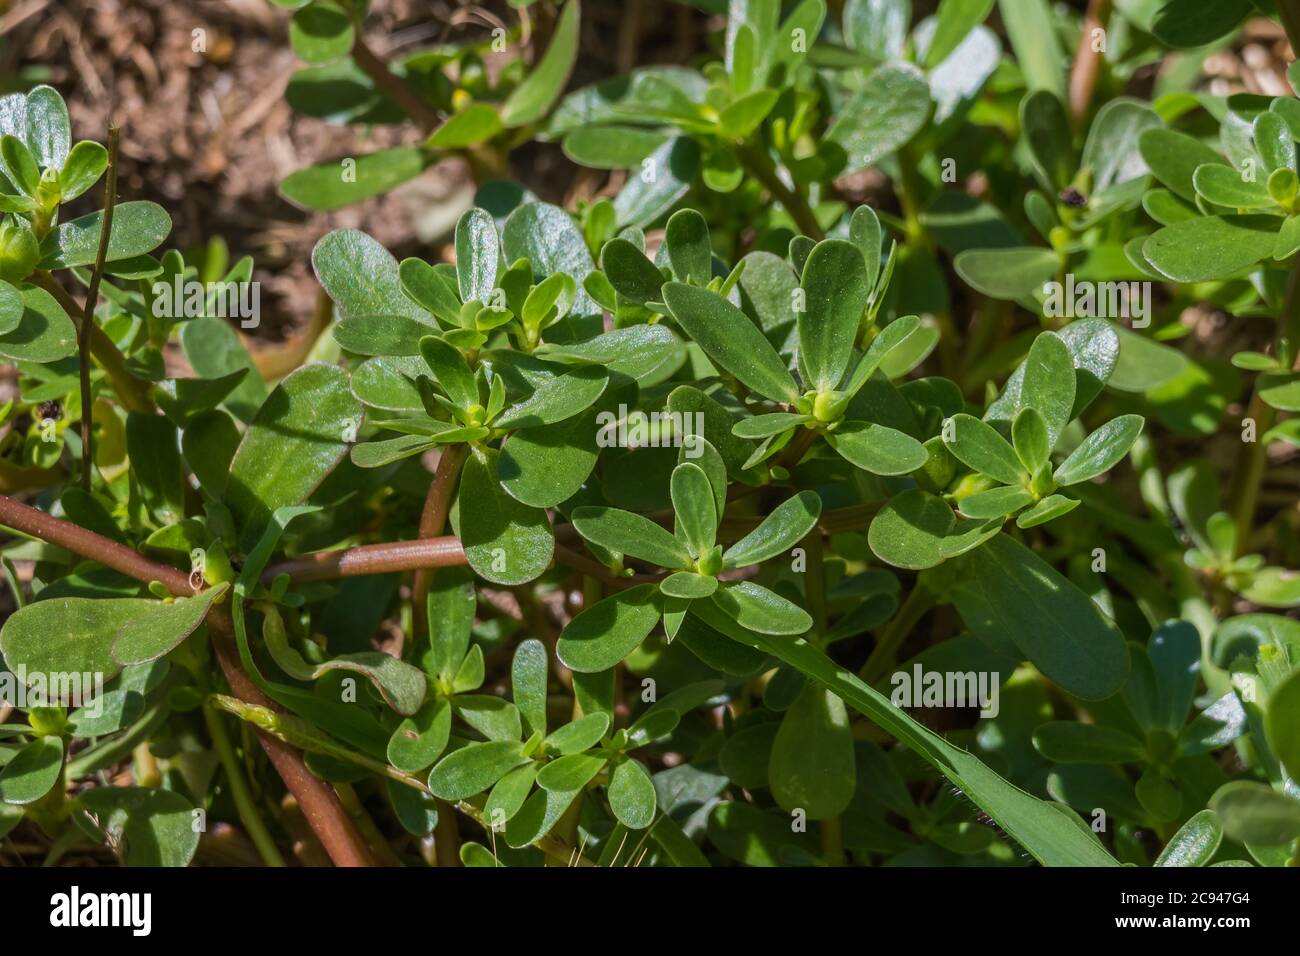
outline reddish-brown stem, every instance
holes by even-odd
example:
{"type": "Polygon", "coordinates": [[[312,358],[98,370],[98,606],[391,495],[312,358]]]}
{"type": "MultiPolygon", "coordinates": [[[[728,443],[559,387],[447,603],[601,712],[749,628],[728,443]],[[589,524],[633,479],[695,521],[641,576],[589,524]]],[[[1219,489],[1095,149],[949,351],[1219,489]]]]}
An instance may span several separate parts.
{"type": "Polygon", "coordinates": [[[1071,115],[1077,126],[1082,127],[1092,100],[1103,57],[1095,42],[1094,31],[1105,29],[1110,16],[1112,0],[1090,0],[1069,78],[1069,100],[1071,115]]]}
{"type": "Polygon", "coordinates": [[[462,545],[454,535],[416,540],[374,544],[312,553],[275,564],[267,568],[262,577],[267,584],[280,574],[288,574],[295,584],[347,577],[464,565],[466,560],[462,545]]]}
{"type": "Polygon", "coordinates": [[[432,131],[440,122],[438,114],[421,100],[404,80],[391,71],[386,62],[371,50],[365,42],[358,36],[354,44],[352,55],[354,62],[372,81],[379,90],[391,100],[426,132],[432,131]]]}
{"type": "MultiPolygon", "coordinates": [[[[430,539],[441,535],[450,509],[451,501],[461,469],[470,450],[466,444],[453,444],[443,449],[424,503],[418,530],[419,539],[430,539]]],[[[427,632],[427,610],[428,594],[432,581],[432,567],[422,567],[416,572],[413,584],[413,606],[414,632],[418,641],[427,632]]]]}
{"type": "Polygon", "coordinates": [[[160,581],[175,595],[193,595],[187,574],[177,569],[148,559],[129,547],[5,496],[0,496],[0,524],[64,548],[143,582],[160,581]]]}
{"type": "MultiPolygon", "coordinates": [[[[271,763],[297,801],[303,815],[336,866],[347,867],[368,867],[377,865],[372,853],[331,785],[311,773],[300,754],[287,744],[259,730],[258,740],[271,763]]],[[[277,711],[282,710],[258,689],[240,666],[233,644],[231,619],[226,608],[217,606],[207,618],[213,650],[233,693],[243,701],[277,711]]]]}
{"type": "MultiPolygon", "coordinates": [[[[128,547],[66,521],[59,519],[5,496],[0,496],[0,524],[50,542],[143,582],[159,581],[176,597],[194,594],[188,575],[178,569],[152,561],[128,547]]],[[[310,773],[300,754],[282,742],[259,732],[259,742],[337,866],[374,866],[373,858],[331,786],[310,773]]],[[[214,651],[233,692],[246,702],[278,710],[242,670],[231,646],[233,627],[228,608],[217,605],[207,618],[214,651]]]]}

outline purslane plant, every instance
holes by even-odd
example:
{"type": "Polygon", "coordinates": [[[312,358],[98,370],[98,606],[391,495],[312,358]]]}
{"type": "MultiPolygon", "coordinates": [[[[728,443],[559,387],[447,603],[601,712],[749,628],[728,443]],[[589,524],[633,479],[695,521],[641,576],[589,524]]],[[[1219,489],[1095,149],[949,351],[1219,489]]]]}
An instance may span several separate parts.
{"type": "MultiPolygon", "coordinates": [[[[1203,299],[1283,321],[1272,353],[1242,352],[1235,366],[1260,373],[1257,402],[1285,417],[1294,348],[1277,239],[1288,229],[1288,102],[1112,99],[1094,113],[1069,96],[1046,4],[1004,27],[1015,56],[994,80],[999,39],[983,22],[994,5],[948,3],[912,30],[906,3],[849,3],[835,26],[817,0],[792,5],[733,3],[720,64],[640,72],[628,83],[572,93],[548,127],[575,160],[635,170],[619,196],[567,211],[514,189],[487,194],[454,228],[455,265],[394,257],[362,231],[323,236],[311,259],[334,316],[306,364],[268,383],[208,296],[181,316],[156,314],[155,285],[210,274],[164,243],[171,223],[152,203],[115,202],[111,148],[70,144],[66,108],[47,86],[0,102],[3,222],[0,353],[15,366],[0,523],[26,535],[3,551],[16,609],[0,628],[1,673],[27,697],[0,722],[0,836],[22,824],[49,843],[49,862],[99,844],[128,864],[184,864],[206,853],[194,812],[237,823],[262,863],[280,866],[301,824],[258,771],[248,727],[333,862],[519,865],[1113,864],[1285,864],[1296,857],[1300,633],[1280,611],[1297,604],[1285,531],[1256,528],[1265,443],[1289,437],[1288,420],[1261,422],[1223,510],[1213,462],[1193,459],[1165,474],[1164,437],[1214,432],[1240,382],[1176,348],[1178,308],[1203,299]],[[1024,137],[1010,177],[984,203],[945,185],[940,144],[1001,129],[1024,137]],[[1052,306],[1074,281],[1158,281],[1171,301],[1146,302],[1152,325],[1052,306]],[[910,711],[952,705],[925,678],[983,674],[1002,691],[939,734],[910,711]],[[880,161],[895,183],[901,214],[839,200],[833,177],[880,161]],[[785,209],[746,234],[710,195],[771,194],[785,209]],[[984,354],[961,355],[952,296],[977,301],[984,354]],[[87,191],[110,169],[105,210],[62,223],[59,204],[87,191]],[[1225,242],[1212,264],[1180,230],[1245,230],[1269,242],[1225,242]],[[1220,118],[1229,167],[1205,144],[1205,105],[1220,118]],[[104,681],[87,699],[49,683],[75,673],[104,681]],[[105,786],[97,774],[130,761],[134,786],[105,786]],[[162,356],[179,345],[195,375],[174,378],[162,356]],[[1242,157],[1267,176],[1264,192],[1238,174],[1242,157]]],[[[355,60],[359,8],[314,1],[295,18],[298,51],[355,60]]],[[[534,88],[539,122],[568,76],[546,52],[534,77],[451,100],[463,125],[534,88]]],[[[324,206],[368,192],[320,171],[324,206]]],[[[1113,57],[1111,81],[1141,59],[1140,41],[1113,57]]],[[[248,282],[253,263],[241,259],[223,278],[248,282]]],[[[551,49],[578,17],[569,0],[551,49]]]]}

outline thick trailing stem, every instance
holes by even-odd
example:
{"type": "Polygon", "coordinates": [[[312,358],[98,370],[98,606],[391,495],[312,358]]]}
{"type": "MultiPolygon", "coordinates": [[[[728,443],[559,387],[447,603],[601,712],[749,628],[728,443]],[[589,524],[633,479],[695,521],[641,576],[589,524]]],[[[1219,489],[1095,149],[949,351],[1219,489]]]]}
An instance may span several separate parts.
{"type": "Polygon", "coordinates": [[[386,62],[369,48],[359,35],[353,46],[352,55],[354,62],[372,81],[379,90],[391,100],[426,132],[432,131],[440,122],[438,114],[423,102],[403,79],[391,71],[386,62]]]}
{"type": "Polygon", "coordinates": [[[288,574],[295,584],[358,576],[462,565],[467,563],[462,544],[453,535],[416,540],[380,543],[311,553],[268,566],[261,579],[268,584],[281,574],[288,574]]]}
{"type": "MultiPolygon", "coordinates": [[[[417,535],[422,539],[435,538],[442,533],[450,508],[452,497],[463,465],[469,453],[469,446],[465,444],[453,444],[443,449],[424,503],[417,535]]],[[[427,632],[427,610],[428,594],[432,580],[432,568],[421,568],[416,571],[413,586],[413,602],[414,632],[418,640],[427,632]]]]}
{"type": "MultiPolygon", "coordinates": [[[[0,496],[0,524],[52,543],[146,583],[159,580],[175,596],[188,596],[194,593],[187,574],[175,568],[152,561],[128,547],[66,521],[54,517],[4,496],[0,496]]],[[[259,743],[300,806],[304,815],[337,866],[374,866],[373,858],[331,786],[309,772],[300,753],[266,733],[259,734],[259,743]]],[[[208,616],[207,622],[215,655],[234,693],[245,701],[270,709],[276,708],[241,668],[233,648],[233,627],[228,608],[217,605],[208,616]]]]}
{"type": "Polygon", "coordinates": [[[118,162],[119,128],[110,124],[108,131],[108,161],[103,214],[95,262],[88,289],[78,335],[79,370],[81,398],[82,475],[81,482],[83,489],[90,491],[93,466],[93,399],[91,394],[90,369],[91,331],[96,328],[94,312],[106,262],[115,204],[118,162]]]}
{"type": "Polygon", "coordinates": [[[1071,115],[1077,129],[1083,127],[1094,92],[1103,56],[1094,43],[1094,31],[1106,29],[1111,14],[1112,0],[1090,0],[1069,78],[1069,102],[1071,115]]]}
{"type": "Polygon", "coordinates": [[[811,208],[802,196],[787,186],[781,179],[771,158],[762,145],[746,144],[737,148],[737,154],[746,170],[758,180],[782,206],[806,236],[818,241],[826,237],[811,208]]]}

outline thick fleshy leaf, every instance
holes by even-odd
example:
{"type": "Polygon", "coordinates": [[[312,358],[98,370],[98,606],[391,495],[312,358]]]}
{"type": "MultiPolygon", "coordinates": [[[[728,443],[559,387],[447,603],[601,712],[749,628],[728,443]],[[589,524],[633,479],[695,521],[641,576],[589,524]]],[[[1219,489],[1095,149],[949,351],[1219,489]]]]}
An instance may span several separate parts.
{"type": "Polygon", "coordinates": [[[224,405],[242,421],[250,423],[268,395],[267,387],[235,330],[229,323],[214,317],[192,319],[181,326],[180,339],[187,359],[198,376],[207,379],[217,379],[244,370],[244,377],[224,401],[224,405]]]}
{"type": "Polygon", "coordinates": [[[75,145],[69,153],[59,174],[59,203],[68,203],[95,185],[108,167],[108,150],[99,144],[87,139],[75,145]]]}
{"type": "Polygon", "coordinates": [[[1177,130],[1165,129],[1151,129],[1142,133],[1139,139],[1140,154],[1155,178],[1184,200],[1193,201],[1196,196],[1194,181],[1195,171],[1206,164],[1225,164],[1223,158],[1214,150],[1197,139],[1177,130]]]}
{"type": "Polygon", "coordinates": [[[493,138],[504,128],[500,112],[494,105],[487,103],[471,103],[461,110],[449,116],[447,120],[430,134],[425,146],[437,150],[457,150],[483,143],[493,138]]]}
{"type": "Polygon", "coordinates": [[[481,397],[478,383],[462,352],[442,337],[429,335],[419,339],[418,346],[420,353],[433,373],[434,378],[452,402],[464,410],[480,403],[481,397]]]}
{"type": "Polygon", "coordinates": [[[1111,469],[1126,455],[1142,431],[1144,420],[1140,415],[1123,415],[1109,421],[1088,435],[1055,471],[1054,479],[1059,485],[1066,486],[1087,481],[1111,469]]]}
{"type": "Polygon", "coordinates": [[[487,304],[498,281],[498,275],[502,268],[501,240],[493,217],[485,209],[473,208],[463,214],[457,224],[455,232],[456,265],[460,296],[465,303],[474,300],[487,304]]]}
{"type": "Polygon", "coordinates": [[[1044,498],[1032,507],[1026,510],[1017,516],[1016,525],[1023,529],[1034,527],[1061,516],[1073,510],[1082,502],[1078,500],[1055,494],[1044,498]]]}
{"type": "Polygon", "coordinates": [[[707,222],[700,213],[692,209],[682,209],[672,215],[665,226],[664,247],[673,275],[678,281],[693,285],[706,285],[712,276],[712,260],[713,256],[707,222]]]}
{"type": "Polygon", "coordinates": [[[1229,783],[1222,787],[1211,797],[1209,806],[1218,816],[1225,832],[1229,837],[1240,842],[1264,847],[1283,846],[1300,836],[1300,801],[1289,795],[1278,792],[1264,784],[1242,780],[1229,783]]]}
{"type": "Polygon", "coordinates": [[[350,391],[347,374],[333,365],[311,364],[301,367],[282,380],[264,402],[242,440],[231,465],[225,499],[242,528],[240,542],[245,552],[253,547],[276,509],[304,501],[344,457],[361,424],[362,407],[350,391]]]}
{"type": "Polygon", "coordinates": [[[18,327],[22,320],[25,308],[22,293],[13,285],[7,282],[0,281],[0,336],[5,335],[18,327]]]}
{"type": "Polygon", "coordinates": [[[1143,334],[1116,324],[1114,329],[1119,341],[1119,355],[1108,384],[1111,388],[1125,392],[1147,392],[1172,380],[1187,369],[1190,360],[1182,352],[1143,334]]]}
{"type": "Polygon", "coordinates": [[[676,519],[675,536],[697,558],[703,556],[712,549],[715,543],[719,518],[712,487],[707,476],[699,466],[686,461],[675,468],[671,477],[671,496],[676,519]]]}
{"type": "Polygon", "coordinates": [[[1113,622],[1104,616],[1085,593],[1022,544],[1001,533],[961,558],[960,581],[955,591],[955,603],[968,627],[978,635],[987,634],[993,642],[1010,638],[1044,675],[1068,692],[1087,700],[1105,699],[1120,690],[1129,673],[1128,653],[1123,637],[1113,622]]]}
{"type": "Polygon", "coordinates": [[[960,512],[968,518],[979,520],[999,518],[1017,511],[1033,502],[1033,495],[1024,489],[1008,486],[1001,486],[963,499],[959,504],[960,512]]]}
{"type": "MultiPolygon", "coordinates": [[[[1054,334],[1064,342],[1071,354],[1075,381],[1075,399],[1071,417],[1077,417],[1096,397],[1112,377],[1120,360],[1121,350],[1120,328],[1100,319],[1084,319],[1073,322],[1054,334]]],[[[989,407],[984,417],[986,421],[1011,427],[1018,412],[1034,403],[1023,387],[1027,367],[1022,363],[1007,381],[1000,396],[989,407]]],[[[1146,339],[1139,339],[1139,344],[1146,344],[1146,339]]],[[[1126,328],[1123,333],[1131,335],[1126,328]]]]}
{"type": "Polygon", "coordinates": [[[1013,447],[1024,469],[1031,474],[1036,473],[1040,467],[1048,462],[1052,447],[1052,443],[1042,416],[1032,407],[1023,407],[1017,415],[1012,426],[1013,447]]]}
{"type": "MultiPolygon", "coordinates": [[[[114,207],[107,257],[108,261],[125,259],[151,252],[163,242],[171,231],[171,218],[162,207],[147,201],[128,201],[114,207]]],[[[41,244],[40,268],[49,270],[89,265],[96,261],[102,222],[102,212],[95,212],[59,225],[47,235],[41,244]]]]}
{"type": "Polygon", "coordinates": [[[1223,0],[1208,5],[1197,0],[1170,0],[1157,10],[1150,29],[1162,43],[1177,49],[1193,49],[1213,43],[1233,31],[1248,16],[1257,11],[1250,0],[1223,0]]]}
{"type": "Polygon", "coordinates": [[[514,262],[521,258],[529,260],[536,282],[558,272],[568,274],[577,285],[578,290],[570,317],[561,324],[571,323],[573,316],[597,316],[601,310],[583,289],[584,280],[595,270],[595,265],[582,234],[569,214],[557,206],[535,202],[521,205],[511,213],[501,231],[506,262],[514,262]]]}
{"type": "Polygon", "coordinates": [[[677,136],[667,141],[642,161],[640,170],[629,178],[613,201],[619,226],[646,226],[670,209],[694,185],[700,169],[700,148],[695,139],[685,136],[677,136]]]}
{"type": "Polygon", "coordinates": [[[523,754],[523,745],[517,742],[505,741],[491,741],[483,743],[472,743],[447,755],[430,772],[428,784],[435,797],[450,801],[462,800],[487,790],[507,773],[528,760],[523,754]]]}
{"type": "Polygon", "coordinates": [[[664,276],[639,248],[629,241],[620,237],[607,242],[602,251],[602,265],[606,275],[615,289],[623,298],[638,304],[660,300],[664,276]]]}
{"type": "Polygon", "coordinates": [[[868,75],[858,92],[840,108],[825,138],[842,149],[846,155],[845,172],[851,172],[872,165],[910,141],[924,125],[931,111],[929,87],[920,71],[911,65],[899,62],[882,65],[868,75]]]}
{"type": "Polygon", "coordinates": [[[797,388],[780,356],[749,318],[715,292],[672,282],[665,285],[663,290],[665,301],[679,324],[713,361],[748,387],[774,401],[793,402],[798,396],[797,388]]]}
{"type": "Polygon", "coordinates": [[[814,491],[802,491],[788,499],[771,511],[756,528],[730,547],[723,555],[724,567],[735,568],[761,563],[788,551],[807,535],[816,524],[821,512],[821,500],[814,491]]]}
{"type": "Polygon", "coordinates": [[[1233,168],[1218,164],[1207,164],[1194,171],[1193,182],[1197,194],[1209,202],[1231,209],[1246,210],[1272,208],[1275,204],[1263,181],[1247,180],[1233,168]]]}
{"type": "Polygon", "coordinates": [[[546,764],[537,774],[536,782],[542,789],[550,791],[574,791],[583,789],[604,767],[609,758],[596,754],[576,753],[562,756],[546,764]]]}
{"type": "Polygon", "coordinates": [[[575,509],[572,515],[573,524],[583,538],[606,549],[665,568],[673,569],[689,567],[692,560],[688,549],[668,531],[641,515],[622,510],[600,506],[588,506],[575,509]]]}
{"type": "Polygon", "coordinates": [[[803,634],[812,627],[812,619],[803,609],[762,586],[750,581],[742,581],[724,585],[710,599],[717,608],[743,628],[762,634],[781,635],[803,634]]]}
{"type": "Polygon", "coordinates": [[[1279,410],[1291,412],[1300,411],[1300,372],[1270,372],[1260,376],[1257,385],[1260,397],[1268,405],[1279,410]]]}
{"type": "Polygon", "coordinates": [[[530,762],[511,771],[501,778],[493,787],[484,806],[484,815],[491,825],[497,826],[510,820],[519,812],[532,789],[538,773],[539,767],[536,763],[530,762]]]}
{"type": "Polygon", "coordinates": [[[563,92],[577,56],[580,24],[580,0],[570,0],[565,5],[546,51],[531,73],[510,93],[502,107],[502,121],[508,127],[522,126],[542,119],[563,92]]]}
{"type": "Polygon", "coordinates": [[[823,390],[833,389],[838,386],[848,368],[869,292],[864,260],[861,251],[849,241],[831,239],[818,243],[809,255],[802,271],[801,287],[804,293],[804,310],[797,314],[800,370],[806,386],[823,390]]]}
{"type": "Polygon", "coordinates": [[[404,316],[420,321],[428,322],[426,312],[403,294],[397,263],[391,254],[369,235],[356,230],[340,229],[328,233],[317,242],[312,253],[312,263],[318,279],[335,304],[341,317],[380,315],[404,316]]]}
{"type": "Polygon", "coordinates": [[[223,582],[195,596],[156,605],[133,619],[117,631],[112,646],[111,655],[123,665],[141,664],[161,658],[178,646],[203,623],[212,605],[223,598],[230,585],[223,582]]]}
{"type": "Polygon", "coordinates": [[[34,803],[51,790],[58,780],[63,766],[64,748],[62,738],[55,736],[44,736],[27,744],[15,754],[0,771],[0,802],[12,805],[24,805],[34,803]]]}
{"type": "Polygon", "coordinates": [[[845,395],[855,395],[863,387],[885,360],[906,343],[922,327],[917,316],[903,316],[883,328],[876,336],[853,370],[844,388],[845,395]]]}
{"type": "Polygon", "coordinates": [[[308,63],[324,63],[347,55],[352,48],[354,37],[353,20],[347,11],[329,0],[314,0],[296,11],[290,23],[289,32],[290,43],[295,53],[308,63]]]}
{"type": "Polygon", "coordinates": [[[334,325],[333,334],[340,347],[347,351],[364,356],[405,356],[419,354],[419,341],[430,333],[429,325],[406,316],[387,315],[347,317],[334,325]]]}
{"type": "Polygon", "coordinates": [[[1277,217],[1262,215],[1207,216],[1176,223],[1162,228],[1148,238],[1142,248],[1145,258],[1158,270],[1172,279],[1183,283],[1216,280],[1234,276],[1272,255],[1274,238],[1282,222],[1277,217]]]}
{"type": "Polygon", "coordinates": [[[565,155],[578,165],[600,169],[630,169],[636,167],[671,137],[671,133],[660,130],[650,130],[632,126],[593,126],[574,130],[564,137],[562,144],[565,155]]]}
{"type": "Polygon", "coordinates": [[[76,332],[72,321],[54,298],[45,290],[34,287],[26,287],[21,291],[22,305],[21,319],[9,330],[0,335],[0,356],[17,361],[51,363],[73,355],[77,348],[76,332]]]}
{"type": "Polygon", "coordinates": [[[1292,672],[1271,694],[1268,701],[1266,721],[1268,743],[1279,760],[1293,779],[1300,779],[1300,670],[1292,672]]]}
{"type": "Polygon", "coordinates": [[[546,647],[537,639],[531,638],[519,643],[512,660],[511,673],[512,696],[524,723],[523,732],[526,737],[535,733],[546,735],[546,706],[548,673],[546,647]]]}
{"type": "Polygon", "coordinates": [[[813,421],[810,416],[792,413],[776,412],[748,417],[737,421],[731,432],[739,437],[749,439],[761,439],[782,433],[803,423],[813,421]]]}
{"type": "Polygon", "coordinates": [[[860,421],[844,421],[834,430],[826,433],[826,440],[837,453],[856,466],[874,474],[887,476],[908,474],[925,465],[929,457],[923,445],[909,435],[888,426],[860,421]]]}
{"type": "Polygon", "coordinates": [[[977,546],[999,532],[1002,521],[960,521],[944,500],[920,489],[910,489],[892,497],[873,520],[868,533],[868,544],[877,557],[896,567],[920,570],[936,566],[977,546]]]}
{"type": "Polygon", "coordinates": [[[944,443],[950,453],[969,468],[1007,485],[1019,485],[1026,479],[1026,473],[1013,448],[996,430],[986,423],[964,412],[950,418],[944,427],[944,443]]]}
{"type": "Polygon", "coordinates": [[[1070,125],[1060,98],[1049,89],[1039,88],[1029,93],[1021,103],[1020,112],[1021,124],[1025,138],[1040,174],[1050,188],[1057,193],[1067,187],[1075,173],[1078,162],[1073,151],[1070,125]]]}
{"type": "Polygon", "coordinates": [[[1049,331],[1036,336],[1024,363],[1024,375],[1021,387],[1021,400],[1023,405],[1033,407],[1042,418],[1047,434],[1049,448],[1054,448],[1066,426],[1071,419],[1075,402],[1075,380],[1071,350],[1060,337],[1049,331]]]}
{"type": "Polygon", "coordinates": [[[41,85],[33,88],[27,95],[25,101],[25,128],[21,137],[31,149],[42,167],[59,169],[68,155],[71,139],[71,130],[68,110],[62,95],[51,86],[41,85]]]}
{"type": "Polygon", "coordinates": [[[1108,727],[1062,720],[1048,722],[1037,727],[1033,734],[1034,747],[1046,758],[1057,763],[1137,763],[1144,757],[1145,747],[1141,741],[1127,733],[1108,727]]]}
{"type": "Polygon", "coordinates": [[[609,370],[636,379],[642,386],[658,383],[672,373],[685,359],[685,348],[670,328],[661,325],[638,325],[610,331],[578,343],[562,345],[544,345],[535,354],[550,361],[580,363],[590,362],[603,365],[609,370]]]}
{"type": "Polygon", "coordinates": [[[717,590],[718,584],[717,579],[711,576],[699,574],[693,572],[681,571],[672,574],[659,583],[660,591],[666,596],[683,600],[694,600],[710,596],[717,590]]]}
{"type": "Polygon", "coordinates": [[[494,427],[504,429],[522,429],[550,425],[566,420],[584,411],[599,399],[610,380],[605,370],[595,366],[554,366],[555,373],[539,378],[539,383],[531,394],[503,410],[493,423],[494,427]]]}
{"type": "Polygon", "coordinates": [[[76,798],[77,809],[94,818],[77,821],[93,839],[102,840],[106,837],[124,852],[126,865],[145,867],[183,867],[189,865],[198,847],[201,833],[194,825],[195,808],[182,794],[172,790],[137,787],[98,787],[84,791],[76,798]]]}
{"type": "Polygon", "coordinates": [[[451,730],[452,708],[446,700],[434,700],[426,703],[415,715],[405,718],[394,731],[388,742],[386,754],[390,764],[405,772],[416,773],[428,769],[445,750],[451,730]]]}
{"type": "Polygon", "coordinates": [[[513,848],[525,847],[549,833],[577,798],[579,791],[549,791],[540,789],[532,794],[516,814],[509,820],[506,830],[506,843],[513,848]]]}
{"type": "Polygon", "coordinates": [[[620,762],[613,770],[607,792],[611,810],[620,823],[632,830],[646,829],[654,820],[657,804],[656,790],[648,772],[638,761],[629,758],[620,762]]]}
{"type": "Polygon", "coordinates": [[[596,712],[584,716],[564,725],[545,738],[543,745],[548,750],[563,755],[586,751],[604,738],[610,727],[610,718],[608,714],[596,712]]]}
{"type": "Polygon", "coordinates": [[[9,616],[0,630],[0,653],[10,668],[23,667],[29,675],[58,673],[75,674],[103,674],[106,681],[117,674],[122,666],[110,655],[116,633],[131,620],[146,614],[158,606],[158,602],[144,599],[66,597],[49,599],[29,604],[9,616]]]}
{"type": "Polygon", "coordinates": [[[662,611],[662,601],[654,584],[644,584],[615,593],[586,609],[570,622],[558,639],[556,651],[561,662],[576,672],[593,673],[605,670],[620,662],[639,645],[659,621],[662,611]]]}
{"type": "Polygon", "coordinates": [[[421,670],[390,655],[375,650],[346,654],[318,663],[310,663],[289,643],[282,619],[274,608],[265,611],[263,633],[267,649],[278,666],[295,680],[314,681],[333,671],[345,671],[366,677],[392,709],[404,716],[412,716],[419,711],[427,691],[427,679],[421,670]]]}
{"type": "Polygon", "coordinates": [[[295,171],[280,182],[278,191],[291,202],[311,211],[331,212],[387,192],[419,176],[428,167],[429,157],[424,151],[410,147],[397,147],[339,160],[331,160],[295,171]]]}
{"type": "Polygon", "coordinates": [[[470,565],[481,576],[498,584],[517,585],[536,579],[550,565],[554,549],[554,537],[545,511],[523,504],[505,492],[499,480],[497,451],[475,446],[465,464],[459,492],[459,533],[470,565]]]}
{"type": "Polygon", "coordinates": [[[961,278],[975,290],[993,298],[1012,300],[1025,298],[1042,289],[1043,285],[1055,276],[1060,266],[1059,256],[1052,250],[1034,247],[1003,249],[971,249],[960,253],[954,260],[954,267],[961,278]]]}
{"type": "Polygon", "coordinates": [[[1208,865],[1221,843],[1224,831],[1214,810],[1204,809],[1190,817],[1168,842],[1153,864],[1158,867],[1196,867],[1208,865]]]}
{"type": "Polygon", "coordinates": [[[767,779],[774,799],[787,812],[804,811],[808,819],[823,820],[838,816],[847,808],[853,796],[856,783],[852,735],[845,703],[833,692],[817,684],[808,684],[785,713],[772,746],[767,779]]]}

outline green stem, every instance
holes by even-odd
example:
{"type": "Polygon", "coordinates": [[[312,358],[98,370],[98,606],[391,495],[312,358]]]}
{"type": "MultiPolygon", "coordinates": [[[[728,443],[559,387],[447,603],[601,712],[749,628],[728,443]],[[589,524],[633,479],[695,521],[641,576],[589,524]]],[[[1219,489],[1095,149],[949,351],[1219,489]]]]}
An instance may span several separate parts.
{"type": "Polygon", "coordinates": [[[905,602],[882,634],[877,644],[859,672],[860,679],[868,684],[874,684],[894,662],[899,648],[921,619],[937,602],[937,595],[918,577],[917,581],[905,602]]]}
{"type": "MultiPolygon", "coordinates": [[[[1267,443],[1263,437],[1274,425],[1277,412],[1262,399],[1257,380],[1246,417],[1254,421],[1255,441],[1248,443],[1233,479],[1229,494],[1236,533],[1236,553],[1240,554],[1252,537],[1256,508],[1267,464],[1267,443]]],[[[1286,295],[1278,318],[1277,355],[1286,365],[1300,360],[1300,293],[1300,253],[1291,259],[1286,295]]],[[[1294,14],[1300,2],[1292,4],[1294,14]]]]}
{"type": "Polygon", "coordinates": [[[814,633],[823,640],[828,630],[828,614],[826,596],[823,545],[820,530],[815,526],[804,539],[804,544],[807,563],[805,577],[805,595],[814,623],[814,633]]]}
{"type": "Polygon", "coordinates": [[[825,233],[818,222],[812,209],[804,199],[781,180],[774,163],[764,147],[756,144],[745,144],[737,148],[738,157],[745,169],[761,183],[783,207],[805,235],[817,241],[825,239],[825,233]]]}
{"type": "Polygon", "coordinates": [[[119,127],[110,124],[108,131],[108,147],[107,176],[102,220],[95,261],[89,284],[78,334],[79,375],[81,398],[82,473],[81,484],[85,491],[90,492],[93,469],[93,400],[90,383],[92,334],[96,327],[94,314],[106,262],[116,198],[118,163],[119,127]]]}
{"type": "Polygon", "coordinates": [[[205,703],[201,709],[215,750],[226,774],[232,798],[241,822],[265,864],[270,867],[285,867],[286,863],[258,810],[229,735],[219,716],[211,705],[205,703]]]}

